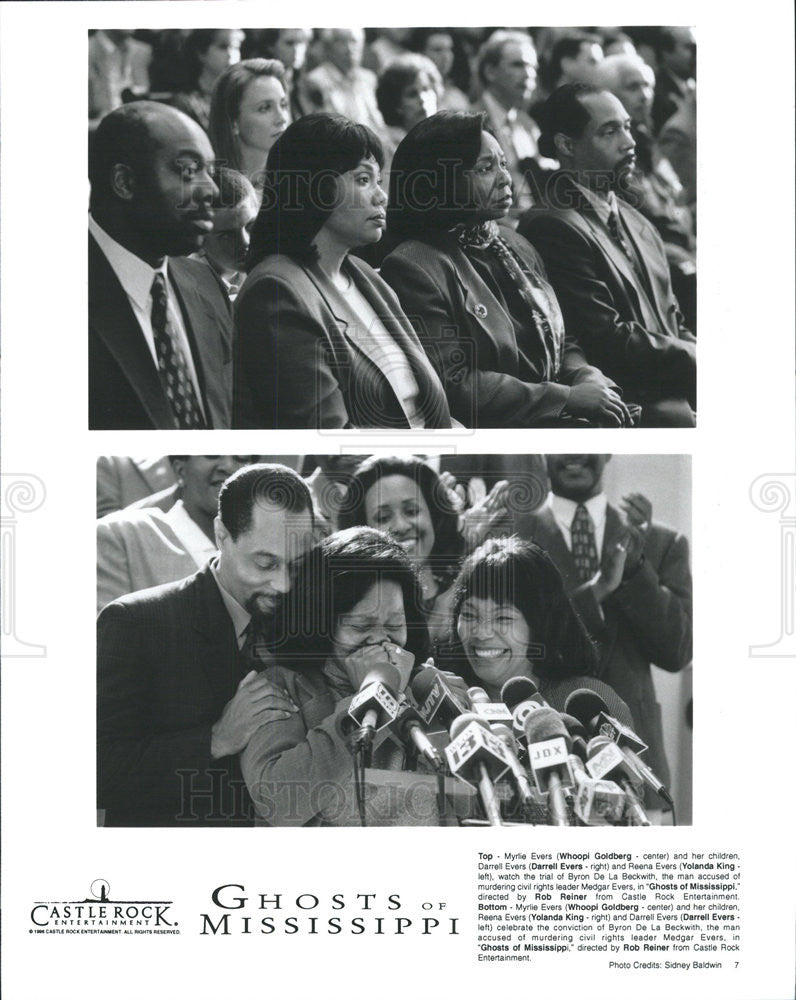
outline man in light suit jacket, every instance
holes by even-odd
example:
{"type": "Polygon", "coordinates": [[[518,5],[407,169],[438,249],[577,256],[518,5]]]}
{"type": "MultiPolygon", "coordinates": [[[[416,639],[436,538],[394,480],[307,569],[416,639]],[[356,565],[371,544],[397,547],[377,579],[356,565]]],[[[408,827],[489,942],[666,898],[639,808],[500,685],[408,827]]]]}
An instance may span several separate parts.
{"type": "Polygon", "coordinates": [[[263,665],[255,654],[246,652],[262,633],[279,594],[289,588],[291,564],[310,547],[313,528],[312,501],[308,488],[296,473],[284,466],[258,464],[241,469],[227,480],[219,496],[219,514],[214,524],[219,557],[188,579],[139,592],[109,604],[98,617],[97,694],[98,809],[104,810],[104,825],[129,826],[250,825],[252,803],[241,779],[238,755],[270,712],[288,713],[296,710],[284,693],[258,673],[263,665]]]}
{"type": "Polygon", "coordinates": [[[557,166],[556,162],[540,155],[538,143],[540,128],[527,111],[536,86],[538,61],[532,38],[523,31],[500,30],[493,33],[482,46],[478,55],[477,66],[482,92],[480,99],[472,105],[475,112],[485,112],[487,126],[497,139],[505,155],[512,178],[514,202],[509,216],[515,224],[520,215],[531,206],[546,174],[557,166]]]}
{"type": "Polygon", "coordinates": [[[97,521],[97,608],[98,612],[113,600],[136,591],[182,579],[202,568],[217,552],[214,534],[214,525],[220,488],[230,475],[245,464],[257,461],[257,456],[172,456],[171,460],[178,479],[178,500],[166,511],[154,506],[141,506],[115,512],[97,521]]]}
{"type": "Polygon", "coordinates": [[[541,151],[557,155],[563,170],[548,178],[543,203],[524,214],[517,230],[539,250],[562,309],[567,331],[576,336],[589,361],[622,386],[627,399],[642,405],[642,426],[694,426],[696,402],[696,338],[685,325],[672,289],[670,272],[662,242],[650,222],[618,195],[624,175],[633,170],[635,145],[627,112],[615,95],[583,85],[567,85],[558,89],[544,105],[541,151]]]}
{"type": "Polygon", "coordinates": [[[561,573],[568,594],[592,637],[598,642],[600,661],[598,676],[618,693],[632,711],[636,731],[649,747],[643,757],[664,784],[669,784],[669,775],[664,750],[660,707],[656,698],[650,664],[675,673],[690,663],[692,646],[692,589],[687,540],[675,531],[652,522],[652,504],[640,494],[631,494],[624,498],[622,512],[609,503],[603,491],[602,472],[610,455],[547,455],[547,465],[552,491],[545,505],[532,513],[515,513],[516,533],[545,549],[561,573]],[[589,554],[580,520],[586,521],[585,534],[591,533],[593,549],[589,554]]]}
{"type": "Polygon", "coordinates": [[[197,124],[177,110],[158,103],[143,101],[122,106],[103,118],[93,139],[90,162],[89,271],[89,429],[195,429],[230,426],[231,392],[231,311],[222,285],[206,262],[185,259],[199,248],[213,226],[212,200],[217,192],[211,173],[214,154],[206,136],[197,124]]]}
{"type": "Polygon", "coordinates": [[[159,505],[164,512],[176,501],[176,475],[168,456],[149,457],[107,456],[103,455],[97,458],[97,519],[111,514],[154,494],[172,490],[173,498],[166,506],[159,505]]]}

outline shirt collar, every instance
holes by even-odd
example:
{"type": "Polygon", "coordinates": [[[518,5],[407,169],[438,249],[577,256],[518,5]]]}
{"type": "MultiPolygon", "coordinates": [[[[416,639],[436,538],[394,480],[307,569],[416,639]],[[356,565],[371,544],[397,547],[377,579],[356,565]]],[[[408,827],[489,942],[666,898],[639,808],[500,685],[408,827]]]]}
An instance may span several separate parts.
{"type": "Polygon", "coordinates": [[[226,609],[232,620],[239,646],[241,645],[245,631],[251,620],[251,615],[224,587],[220,581],[218,574],[218,560],[214,559],[210,564],[210,568],[219,590],[226,609]]]}
{"type": "Polygon", "coordinates": [[[482,97],[483,102],[490,117],[500,125],[506,124],[511,126],[516,122],[517,116],[517,109],[513,108],[508,110],[491,94],[489,90],[484,90],[482,97]]]}
{"type": "MultiPolygon", "coordinates": [[[[547,498],[556,520],[570,527],[579,503],[555,494],[551,492],[547,498]]],[[[605,521],[607,509],[607,498],[604,493],[600,493],[583,502],[583,504],[591,518],[595,528],[605,521]]]]}
{"type": "Polygon", "coordinates": [[[143,312],[149,311],[152,284],[156,274],[161,272],[166,280],[168,259],[165,257],[160,267],[155,269],[110,236],[89,213],[89,229],[111,265],[126,293],[143,312]]]}
{"type": "Polygon", "coordinates": [[[576,187],[579,189],[595,211],[600,221],[607,226],[609,217],[612,212],[616,213],[617,209],[616,195],[613,191],[609,191],[607,199],[603,199],[590,190],[589,188],[574,181],[576,187]]]}

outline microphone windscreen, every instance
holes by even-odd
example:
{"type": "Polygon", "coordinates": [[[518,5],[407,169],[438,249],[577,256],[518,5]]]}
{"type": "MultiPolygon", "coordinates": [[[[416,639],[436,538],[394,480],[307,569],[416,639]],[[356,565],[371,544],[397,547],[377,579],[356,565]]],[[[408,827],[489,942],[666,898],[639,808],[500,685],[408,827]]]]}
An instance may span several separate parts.
{"type": "Polygon", "coordinates": [[[602,698],[595,692],[587,688],[580,688],[570,693],[565,702],[565,712],[575,717],[583,726],[588,727],[593,719],[601,712],[608,712],[608,707],[602,698]]]}
{"type": "Polygon", "coordinates": [[[538,693],[538,687],[530,678],[524,677],[514,677],[505,682],[501,690],[501,700],[512,710],[519,704],[524,701],[528,700],[538,693]]]}
{"type": "Polygon", "coordinates": [[[506,725],[502,723],[493,723],[490,727],[492,734],[507,743],[516,751],[516,741],[510,728],[506,725]]]}
{"type": "Polygon", "coordinates": [[[591,759],[607,746],[613,743],[609,738],[601,734],[594,737],[588,742],[587,747],[588,758],[591,759]]]}
{"type": "Polygon", "coordinates": [[[467,696],[471,704],[479,703],[489,703],[490,699],[487,693],[483,688],[477,686],[473,686],[467,689],[467,696]]]}
{"type": "Polygon", "coordinates": [[[558,713],[553,708],[542,708],[529,714],[524,723],[524,729],[528,745],[560,737],[564,738],[568,752],[571,745],[570,737],[565,726],[558,713]]]}
{"type": "Polygon", "coordinates": [[[475,722],[480,726],[488,730],[490,729],[489,725],[479,716],[474,713],[463,713],[455,718],[451,724],[450,733],[451,740],[455,739],[470,723],[475,722]]]}
{"type": "Polygon", "coordinates": [[[425,701],[435,684],[439,676],[437,669],[433,667],[425,667],[412,679],[411,686],[412,693],[417,702],[421,704],[425,701]]]}
{"type": "Polygon", "coordinates": [[[583,724],[574,716],[563,711],[560,715],[569,733],[573,737],[580,737],[585,738],[587,734],[586,730],[583,724]]]}
{"type": "Polygon", "coordinates": [[[361,690],[370,684],[379,682],[383,684],[393,692],[397,692],[401,689],[402,678],[400,670],[394,665],[386,661],[378,664],[368,671],[363,680],[360,689],[361,690]]]}

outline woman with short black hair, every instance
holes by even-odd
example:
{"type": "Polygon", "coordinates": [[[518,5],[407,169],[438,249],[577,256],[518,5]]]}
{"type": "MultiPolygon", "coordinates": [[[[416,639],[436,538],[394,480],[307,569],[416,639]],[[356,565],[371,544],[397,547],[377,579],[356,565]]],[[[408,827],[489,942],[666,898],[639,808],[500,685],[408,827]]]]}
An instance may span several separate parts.
{"type": "Polygon", "coordinates": [[[269,154],[262,205],[252,233],[247,267],[249,274],[236,301],[235,422],[238,427],[315,428],[388,427],[398,429],[451,426],[445,393],[394,293],[372,268],[349,254],[354,248],[376,244],[381,238],[386,220],[386,196],[379,183],[383,158],[381,142],[370,129],[338,115],[317,112],[291,124],[269,154]]]}
{"type": "MultiPolygon", "coordinates": [[[[299,710],[295,713],[273,711],[252,737],[241,758],[242,771],[261,823],[268,825],[311,826],[356,825],[359,821],[353,798],[352,755],[344,735],[351,701],[372,669],[381,667],[393,673],[398,695],[429,654],[429,639],[418,580],[404,551],[384,533],[366,528],[355,528],[333,534],[314,547],[300,565],[292,585],[276,610],[277,632],[273,650],[279,666],[273,669],[273,682],[284,687],[299,710]]],[[[372,766],[385,770],[402,770],[405,762],[403,748],[389,739],[374,749],[372,766]]]]}

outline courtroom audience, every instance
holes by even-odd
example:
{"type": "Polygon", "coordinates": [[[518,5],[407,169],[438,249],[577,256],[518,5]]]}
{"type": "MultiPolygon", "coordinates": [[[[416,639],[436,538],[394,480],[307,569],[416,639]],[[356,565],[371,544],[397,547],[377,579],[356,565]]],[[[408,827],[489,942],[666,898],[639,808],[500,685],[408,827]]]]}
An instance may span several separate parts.
{"type": "MultiPolygon", "coordinates": [[[[696,240],[696,43],[692,27],[631,26],[531,27],[104,29],[89,32],[89,158],[92,185],[90,259],[90,428],[102,429],[229,427],[232,379],[249,394],[236,419],[247,426],[281,427],[292,404],[305,397],[302,416],[286,417],[296,426],[330,420],[330,426],[430,425],[411,408],[415,387],[431,400],[431,425],[449,424],[433,400],[441,377],[455,425],[525,427],[564,420],[651,426],[695,425],[696,240]],[[269,155],[287,127],[321,111],[370,129],[381,145],[375,184],[390,189],[394,153],[436,113],[478,114],[505,162],[487,181],[502,208],[491,219],[446,217],[440,227],[437,203],[421,206],[410,234],[391,222],[383,241],[349,231],[345,256],[392,275],[402,244],[427,243],[454,235],[472,264],[479,253],[491,260],[484,289],[465,268],[454,269],[464,284],[445,286],[432,279],[441,302],[429,303],[419,291],[434,270],[423,265],[417,283],[397,288],[400,308],[377,303],[362,301],[356,288],[330,290],[324,270],[302,304],[301,316],[318,291],[339,333],[316,340],[308,363],[302,322],[287,300],[278,305],[280,327],[291,336],[279,349],[292,368],[268,364],[261,337],[241,351],[251,336],[220,309],[217,293],[233,304],[246,278],[245,256],[255,208],[262,201],[269,155]],[[578,407],[534,410],[479,383],[511,372],[527,383],[558,383],[561,336],[569,359],[577,353],[620,399],[612,416],[578,407]],[[335,386],[301,381],[307,364],[314,376],[330,367],[345,399],[369,367],[368,386],[389,384],[400,399],[342,415],[335,386]],[[605,154],[597,148],[594,119],[585,108],[611,94],[630,121],[612,135],[605,154]],[[206,130],[209,146],[192,136],[167,171],[164,129],[178,135],[163,105],[171,105],[206,130]],[[526,306],[553,362],[525,366],[526,306]],[[133,221],[135,248],[122,239],[106,206],[133,221]],[[464,231],[490,221],[488,242],[468,243],[464,231]],[[495,297],[494,257],[513,277],[495,297]],[[380,335],[398,317],[397,352],[380,335]],[[599,176],[572,189],[572,178],[583,171],[599,176]],[[132,258],[145,252],[151,272],[137,268],[132,258]],[[168,233],[178,215],[183,223],[181,240],[168,233]],[[263,392],[275,405],[248,407],[263,392]],[[478,392],[470,392],[473,368],[480,369],[478,392]],[[190,263],[210,265],[189,280],[190,263]],[[276,380],[279,402],[261,383],[276,380]],[[467,299],[463,315],[455,303],[461,293],[467,299]],[[518,251],[509,231],[525,237],[518,251]],[[406,340],[403,318],[415,329],[406,340]]],[[[302,205],[266,205],[273,231],[268,253],[285,257],[303,236],[292,231],[302,205]]],[[[456,144],[438,195],[448,208],[477,173],[471,153],[456,144]]],[[[427,188],[423,164],[402,152],[403,186],[427,188]]],[[[391,192],[390,219],[406,213],[400,187],[391,192]]],[[[362,224],[381,233],[382,204],[362,224]]],[[[314,182],[333,197],[340,192],[319,174],[314,182]]],[[[355,218],[339,206],[334,220],[355,218]]]]}

